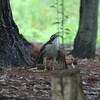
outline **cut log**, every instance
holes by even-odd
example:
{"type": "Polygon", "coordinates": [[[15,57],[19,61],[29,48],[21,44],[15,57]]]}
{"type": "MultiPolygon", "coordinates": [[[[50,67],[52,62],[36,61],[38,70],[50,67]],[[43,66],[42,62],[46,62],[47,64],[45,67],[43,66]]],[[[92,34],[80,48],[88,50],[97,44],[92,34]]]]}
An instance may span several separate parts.
{"type": "Polygon", "coordinates": [[[82,88],[82,83],[80,73],[81,72],[77,69],[66,69],[68,70],[64,70],[60,72],[57,72],[59,71],[53,73],[52,78],[52,99],[55,100],[85,100],[84,94],[82,88]]]}

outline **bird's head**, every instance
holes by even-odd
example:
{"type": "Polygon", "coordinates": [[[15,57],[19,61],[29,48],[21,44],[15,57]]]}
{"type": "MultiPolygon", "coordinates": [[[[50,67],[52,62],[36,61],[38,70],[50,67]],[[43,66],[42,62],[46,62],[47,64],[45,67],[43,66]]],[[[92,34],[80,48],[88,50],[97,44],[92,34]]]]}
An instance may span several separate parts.
{"type": "Polygon", "coordinates": [[[56,34],[54,34],[50,37],[50,41],[51,39],[52,41],[58,38],[60,35],[56,34]]]}

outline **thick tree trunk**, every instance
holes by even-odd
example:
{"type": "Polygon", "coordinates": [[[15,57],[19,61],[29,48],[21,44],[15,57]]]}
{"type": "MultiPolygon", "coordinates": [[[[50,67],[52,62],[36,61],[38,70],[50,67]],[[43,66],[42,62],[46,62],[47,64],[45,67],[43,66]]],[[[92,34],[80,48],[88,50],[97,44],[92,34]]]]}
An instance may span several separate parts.
{"type": "Polygon", "coordinates": [[[85,100],[85,99],[82,87],[82,83],[80,75],[80,71],[77,69],[67,69],[69,70],[60,71],[62,72],[57,72],[52,75],[52,99],[55,100],[85,100]]]}
{"type": "Polygon", "coordinates": [[[80,11],[80,18],[79,29],[74,42],[74,49],[72,53],[74,57],[85,58],[91,58],[95,57],[96,42],[97,34],[98,17],[98,10],[99,0],[81,0],[80,11]]]}
{"type": "Polygon", "coordinates": [[[0,66],[9,66],[13,67],[14,66],[29,66],[33,65],[34,62],[33,61],[28,51],[28,47],[31,46],[24,38],[20,33],[19,35],[19,31],[18,28],[13,19],[12,12],[10,6],[10,1],[8,0],[0,0],[0,66]]]}

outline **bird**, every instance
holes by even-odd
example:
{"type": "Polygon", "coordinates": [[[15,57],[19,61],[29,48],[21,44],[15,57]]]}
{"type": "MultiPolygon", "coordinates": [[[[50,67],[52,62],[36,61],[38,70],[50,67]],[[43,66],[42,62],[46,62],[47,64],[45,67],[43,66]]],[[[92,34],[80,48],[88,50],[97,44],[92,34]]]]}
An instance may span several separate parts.
{"type": "Polygon", "coordinates": [[[38,56],[36,60],[36,64],[43,64],[44,66],[44,70],[46,71],[47,70],[46,66],[47,64],[47,60],[52,60],[53,62],[52,69],[55,70],[54,67],[54,65],[56,61],[57,60],[61,62],[66,66],[68,65],[66,63],[64,54],[60,51],[58,41],[58,37],[59,37],[61,36],[57,34],[53,34],[50,38],[41,48],[38,56]],[[64,57],[64,58],[60,58],[60,56],[63,57],[64,57]]]}

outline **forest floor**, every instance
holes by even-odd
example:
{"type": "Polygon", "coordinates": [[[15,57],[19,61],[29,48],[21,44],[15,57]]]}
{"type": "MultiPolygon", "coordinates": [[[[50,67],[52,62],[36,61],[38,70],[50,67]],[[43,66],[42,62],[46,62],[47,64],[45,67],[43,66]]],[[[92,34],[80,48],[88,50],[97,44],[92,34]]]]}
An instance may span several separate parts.
{"type": "MultiPolygon", "coordinates": [[[[35,69],[31,67],[20,67],[14,68],[0,67],[0,100],[51,100],[51,94],[52,96],[51,87],[51,79],[52,73],[55,73],[51,70],[47,70],[45,73],[44,70],[36,69],[35,69]]],[[[86,98],[86,100],[100,100],[100,56],[98,52],[98,56],[97,56],[93,59],[77,59],[77,67],[78,69],[79,67],[82,78],[82,82],[84,91],[86,98]]],[[[74,59],[71,55],[67,56],[66,55],[66,60],[68,64],[69,67],[71,67],[71,63],[75,60],[74,59]]],[[[61,71],[58,68],[56,69],[59,71],[61,71]]],[[[57,67],[59,66],[54,66],[57,67]]],[[[66,51],[67,53],[67,50],[66,51]]]]}

